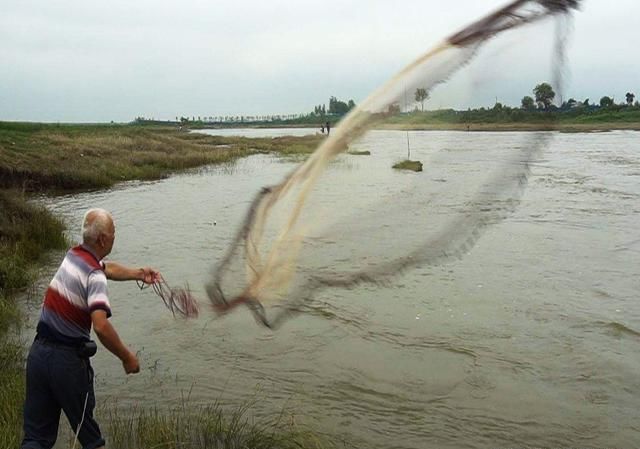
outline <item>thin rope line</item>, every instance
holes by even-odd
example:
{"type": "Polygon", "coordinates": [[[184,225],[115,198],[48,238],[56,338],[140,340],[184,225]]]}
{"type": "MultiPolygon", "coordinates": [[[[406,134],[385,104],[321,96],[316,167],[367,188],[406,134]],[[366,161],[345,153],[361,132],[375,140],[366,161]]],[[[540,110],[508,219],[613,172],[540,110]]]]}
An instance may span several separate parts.
{"type": "Polygon", "coordinates": [[[74,439],[72,447],[72,449],[75,449],[78,438],[79,433],[84,421],[86,410],[88,399],[89,391],[88,389],[85,398],[84,405],[81,420],[77,428],[74,439]]]}

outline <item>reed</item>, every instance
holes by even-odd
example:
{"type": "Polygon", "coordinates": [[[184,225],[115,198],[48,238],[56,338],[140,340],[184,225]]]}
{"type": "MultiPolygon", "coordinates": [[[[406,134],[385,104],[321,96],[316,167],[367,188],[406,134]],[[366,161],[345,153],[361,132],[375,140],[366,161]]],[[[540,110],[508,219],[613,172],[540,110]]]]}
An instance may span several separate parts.
{"type": "Polygon", "coordinates": [[[24,193],[14,190],[0,192],[0,448],[18,447],[20,443],[24,394],[24,345],[20,340],[21,315],[15,300],[15,293],[29,285],[34,277],[33,267],[40,259],[42,255],[51,249],[61,249],[67,245],[63,235],[64,225],[45,209],[27,202],[24,193]]]}
{"type": "MultiPolygon", "coordinates": [[[[9,335],[4,327],[0,327],[2,334],[0,338],[0,448],[18,448],[20,443],[22,428],[22,411],[24,396],[23,345],[19,344],[14,335],[9,335]]],[[[15,304],[9,302],[4,296],[0,296],[0,319],[4,319],[8,316],[15,317],[15,304]]]]}
{"type": "Polygon", "coordinates": [[[175,172],[210,164],[228,163],[250,154],[266,152],[283,153],[312,152],[320,139],[314,136],[300,137],[260,138],[224,137],[186,132],[174,127],[123,125],[51,125],[21,124],[0,122],[0,188],[17,188],[28,191],[77,190],[109,187],[123,180],[147,180],[165,177],[175,172]]]}
{"type": "Polygon", "coordinates": [[[114,407],[102,412],[101,422],[105,423],[105,433],[109,447],[127,449],[163,448],[170,449],[247,449],[298,449],[302,448],[317,449],[333,447],[329,442],[322,440],[313,433],[298,426],[293,419],[285,419],[284,413],[272,419],[257,420],[249,416],[249,410],[253,407],[250,402],[232,410],[224,410],[219,402],[204,406],[196,406],[185,402],[172,409],[144,408],[122,410],[114,407]]]}

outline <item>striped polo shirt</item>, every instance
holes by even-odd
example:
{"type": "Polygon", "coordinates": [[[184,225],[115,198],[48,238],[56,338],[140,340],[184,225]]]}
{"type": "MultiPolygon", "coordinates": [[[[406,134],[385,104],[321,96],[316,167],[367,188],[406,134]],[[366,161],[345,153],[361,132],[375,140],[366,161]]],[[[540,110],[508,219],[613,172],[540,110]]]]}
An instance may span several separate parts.
{"type": "Polygon", "coordinates": [[[62,343],[72,344],[90,340],[91,320],[91,312],[99,309],[107,312],[107,317],[112,316],[107,291],[107,280],[104,270],[104,263],[98,260],[91,250],[83,245],[79,245],[69,250],[47,289],[42,307],[41,314],[37,329],[38,336],[58,341],[62,343]]]}

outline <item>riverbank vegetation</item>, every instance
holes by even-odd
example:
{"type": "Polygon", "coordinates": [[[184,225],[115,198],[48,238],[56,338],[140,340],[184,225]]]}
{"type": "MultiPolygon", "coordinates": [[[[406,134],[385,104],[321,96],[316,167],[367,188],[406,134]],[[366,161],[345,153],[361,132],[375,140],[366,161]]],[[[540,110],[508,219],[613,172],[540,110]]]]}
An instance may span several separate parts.
{"type": "Polygon", "coordinates": [[[172,449],[207,449],[211,448],[222,449],[298,449],[302,448],[315,449],[330,447],[329,443],[310,432],[299,428],[292,417],[278,414],[271,420],[255,421],[247,416],[251,403],[229,412],[224,411],[218,402],[208,406],[194,406],[186,403],[169,410],[149,409],[127,410],[110,409],[102,419],[107,425],[105,429],[110,448],[145,449],[154,447],[172,449]]]}
{"type": "MultiPolygon", "coordinates": [[[[21,317],[15,297],[35,280],[34,271],[48,252],[54,249],[64,249],[68,244],[63,236],[64,224],[45,209],[28,200],[30,194],[105,188],[123,180],[163,178],[174,172],[209,164],[224,164],[249,154],[290,151],[311,153],[322,137],[285,137],[269,139],[250,139],[235,137],[217,137],[186,132],[175,127],[116,125],[73,125],[10,123],[0,122],[0,447],[19,447],[22,431],[22,410],[24,398],[24,341],[20,339],[21,317]]],[[[114,448],[151,447],[287,448],[317,447],[315,439],[293,427],[253,424],[244,417],[246,409],[225,415],[218,407],[204,410],[183,410],[162,414],[155,411],[143,410],[105,414],[105,424],[113,438],[109,446],[114,448]],[[216,440],[207,440],[209,434],[216,440]]]]}
{"type": "Polygon", "coordinates": [[[416,172],[420,172],[423,168],[423,164],[420,161],[404,160],[393,165],[392,168],[402,170],[408,170],[416,172]]]}
{"type": "Polygon", "coordinates": [[[19,447],[20,442],[24,391],[24,345],[20,338],[21,316],[15,300],[16,293],[30,284],[34,278],[34,268],[46,252],[53,249],[62,249],[67,245],[63,235],[64,226],[62,222],[53,216],[44,208],[35,206],[28,202],[23,192],[16,190],[0,190],[0,448],[19,447]]]}
{"type": "Polygon", "coordinates": [[[146,180],[162,178],[173,172],[210,164],[224,164],[254,153],[285,152],[290,148],[311,152],[322,138],[316,136],[263,138],[253,139],[238,137],[224,137],[193,133],[173,127],[122,125],[65,125],[9,123],[0,123],[0,188],[17,188],[27,191],[71,190],[105,188],[125,180],[146,180]]]}
{"type": "Polygon", "coordinates": [[[535,131],[540,130],[581,131],[586,132],[619,129],[640,130],[640,107],[622,107],[614,109],[590,109],[552,110],[548,111],[540,110],[526,110],[505,106],[498,104],[490,109],[481,108],[464,111],[458,111],[451,109],[432,111],[415,111],[390,117],[384,123],[382,127],[388,129],[458,130],[495,131],[535,131]]]}
{"type": "MultiPolygon", "coordinates": [[[[179,449],[318,449],[335,447],[326,438],[310,431],[297,424],[295,417],[285,412],[277,413],[271,418],[253,418],[248,415],[254,404],[250,401],[230,410],[223,408],[221,403],[215,402],[209,405],[196,405],[185,399],[174,407],[168,408],[130,406],[120,407],[113,403],[96,406],[96,416],[101,425],[108,447],[119,449],[146,449],[150,448],[179,449]]],[[[70,428],[62,427],[59,439],[64,447],[73,447],[75,436],[70,428]]]]}

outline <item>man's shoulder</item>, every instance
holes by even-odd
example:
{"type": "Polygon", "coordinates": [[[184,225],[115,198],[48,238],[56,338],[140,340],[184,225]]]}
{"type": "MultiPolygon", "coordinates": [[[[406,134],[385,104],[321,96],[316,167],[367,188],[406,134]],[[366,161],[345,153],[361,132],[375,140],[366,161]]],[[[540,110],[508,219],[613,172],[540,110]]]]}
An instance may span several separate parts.
{"type": "Polygon", "coordinates": [[[98,260],[94,254],[83,246],[81,244],[70,249],[67,253],[66,257],[71,259],[77,262],[87,266],[91,271],[98,270],[104,270],[104,264],[99,260],[98,260]]]}

